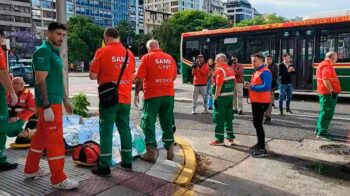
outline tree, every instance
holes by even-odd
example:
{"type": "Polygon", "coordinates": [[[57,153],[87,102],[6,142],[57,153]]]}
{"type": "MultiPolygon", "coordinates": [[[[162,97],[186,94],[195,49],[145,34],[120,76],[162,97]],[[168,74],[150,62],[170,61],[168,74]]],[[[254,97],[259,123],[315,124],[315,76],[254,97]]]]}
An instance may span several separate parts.
{"type": "Polygon", "coordinates": [[[103,27],[96,25],[90,18],[82,16],[74,16],[76,17],[71,17],[68,23],[68,55],[69,63],[75,63],[81,61],[88,62],[92,60],[95,52],[101,45],[103,38],[103,31],[104,31],[103,27]]]}
{"type": "Polygon", "coordinates": [[[136,36],[136,34],[134,30],[128,22],[129,21],[124,20],[119,22],[116,28],[118,31],[120,35],[121,40],[123,44],[124,45],[126,46],[131,44],[134,40],[136,36]],[[129,38],[129,42],[128,40],[129,38]]]}
{"type": "Polygon", "coordinates": [[[234,26],[236,27],[240,27],[256,25],[261,25],[268,24],[279,23],[286,22],[287,20],[286,18],[279,16],[278,16],[275,14],[269,14],[265,15],[261,15],[257,16],[252,19],[248,20],[244,20],[234,26]]]}
{"type": "Polygon", "coordinates": [[[184,11],[178,12],[173,15],[167,20],[163,21],[161,25],[153,31],[153,35],[160,43],[162,49],[172,55],[175,59],[179,60],[179,53],[181,34],[185,32],[196,31],[200,31],[204,29],[215,29],[227,26],[228,22],[227,19],[221,16],[209,15],[204,12],[195,10],[186,10],[184,11]]]}
{"type": "Polygon", "coordinates": [[[80,39],[78,35],[74,34],[70,34],[70,35],[68,38],[68,47],[69,45],[68,60],[69,62],[74,64],[78,64],[79,62],[83,62],[89,59],[89,48],[87,44],[81,39],[80,39]]]}

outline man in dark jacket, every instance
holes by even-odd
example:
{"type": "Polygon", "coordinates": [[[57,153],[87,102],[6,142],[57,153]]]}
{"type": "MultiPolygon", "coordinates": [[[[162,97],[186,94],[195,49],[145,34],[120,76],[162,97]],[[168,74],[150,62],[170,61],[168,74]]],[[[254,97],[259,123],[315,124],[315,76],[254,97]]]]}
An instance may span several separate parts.
{"type": "Polygon", "coordinates": [[[280,87],[279,102],[280,115],[283,115],[283,102],[286,95],[287,100],[286,101],[286,112],[288,113],[292,113],[292,111],[290,109],[290,104],[292,96],[292,75],[295,71],[294,67],[291,64],[291,58],[289,54],[284,54],[283,57],[283,61],[279,66],[280,87]]]}
{"type": "Polygon", "coordinates": [[[265,120],[264,124],[268,124],[268,126],[271,122],[271,117],[272,109],[275,99],[275,90],[277,89],[278,81],[278,69],[277,65],[273,62],[273,57],[270,55],[268,55],[265,60],[265,64],[269,69],[272,75],[272,80],[271,89],[270,94],[271,92],[271,102],[266,112],[265,113],[265,120]]]}

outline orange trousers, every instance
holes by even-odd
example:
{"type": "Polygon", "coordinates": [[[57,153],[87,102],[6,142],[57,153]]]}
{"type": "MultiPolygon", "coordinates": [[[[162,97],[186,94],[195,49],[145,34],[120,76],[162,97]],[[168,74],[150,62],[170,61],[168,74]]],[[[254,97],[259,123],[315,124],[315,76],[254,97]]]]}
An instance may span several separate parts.
{"type": "Polygon", "coordinates": [[[46,148],[46,152],[50,170],[51,172],[51,184],[57,184],[68,178],[64,172],[65,150],[63,139],[62,113],[62,105],[58,104],[54,104],[50,106],[53,110],[55,117],[54,122],[45,122],[43,108],[38,108],[38,118],[37,131],[33,137],[31,142],[31,146],[29,150],[24,170],[24,173],[30,174],[39,171],[39,165],[43,150],[46,148]]]}

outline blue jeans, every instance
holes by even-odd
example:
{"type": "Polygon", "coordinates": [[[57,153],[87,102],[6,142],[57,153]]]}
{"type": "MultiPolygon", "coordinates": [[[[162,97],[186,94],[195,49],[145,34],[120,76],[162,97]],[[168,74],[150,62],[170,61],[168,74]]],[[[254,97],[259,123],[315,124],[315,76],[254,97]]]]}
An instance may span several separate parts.
{"type": "Polygon", "coordinates": [[[279,107],[281,111],[283,108],[283,103],[285,96],[287,100],[286,101],[286,108],[290,108],[290,104],[292,97],[292,93],[293,89],[292,88],[292,84],[280,84],[280,88],[279,101],[279,107]]]}
{"type": "Polygon", "coordinates": [[[208,107],[209,109],[213,109],[213,96],[211,90],[211,81],[212,80],[208,79],[207,86],[207,97],[208,103],[207,101],[208,107]]]}

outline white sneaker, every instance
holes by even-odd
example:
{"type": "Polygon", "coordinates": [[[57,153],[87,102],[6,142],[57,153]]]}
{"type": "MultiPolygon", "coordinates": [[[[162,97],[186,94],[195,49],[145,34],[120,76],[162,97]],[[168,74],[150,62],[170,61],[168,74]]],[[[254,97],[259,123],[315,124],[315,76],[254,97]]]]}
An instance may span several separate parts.
{"type": "Polygon", "coordinates": [[[225,139],[225,141],[224,142],[226,146],[232,146],[236,143],[234,143],[234,139],[225,139]]]}
{"type": "Polygon", "coordinates": [[[24,174],[25,178],[26,179],[35,178],[33,179],[38,179],[38,178],[50,175],[50,172],[44,169],[40,168],[38,168],[40,169],[36,172],[29,174],[24,173],[26,174],[24,174]]]}
{"type": "Polygon", "coordinates": [[[68,179],[66,179],[63,181],[57,184],[53,185],[54,188],[68,190],[72,189],[77,188],[79,184],[78,181],[67,178],[68,179]]]}
{"type": "Polygon", "coordinates": [[[193,108],[192,111],[192,115],[196,114],[195,110],[193,108]]]}

